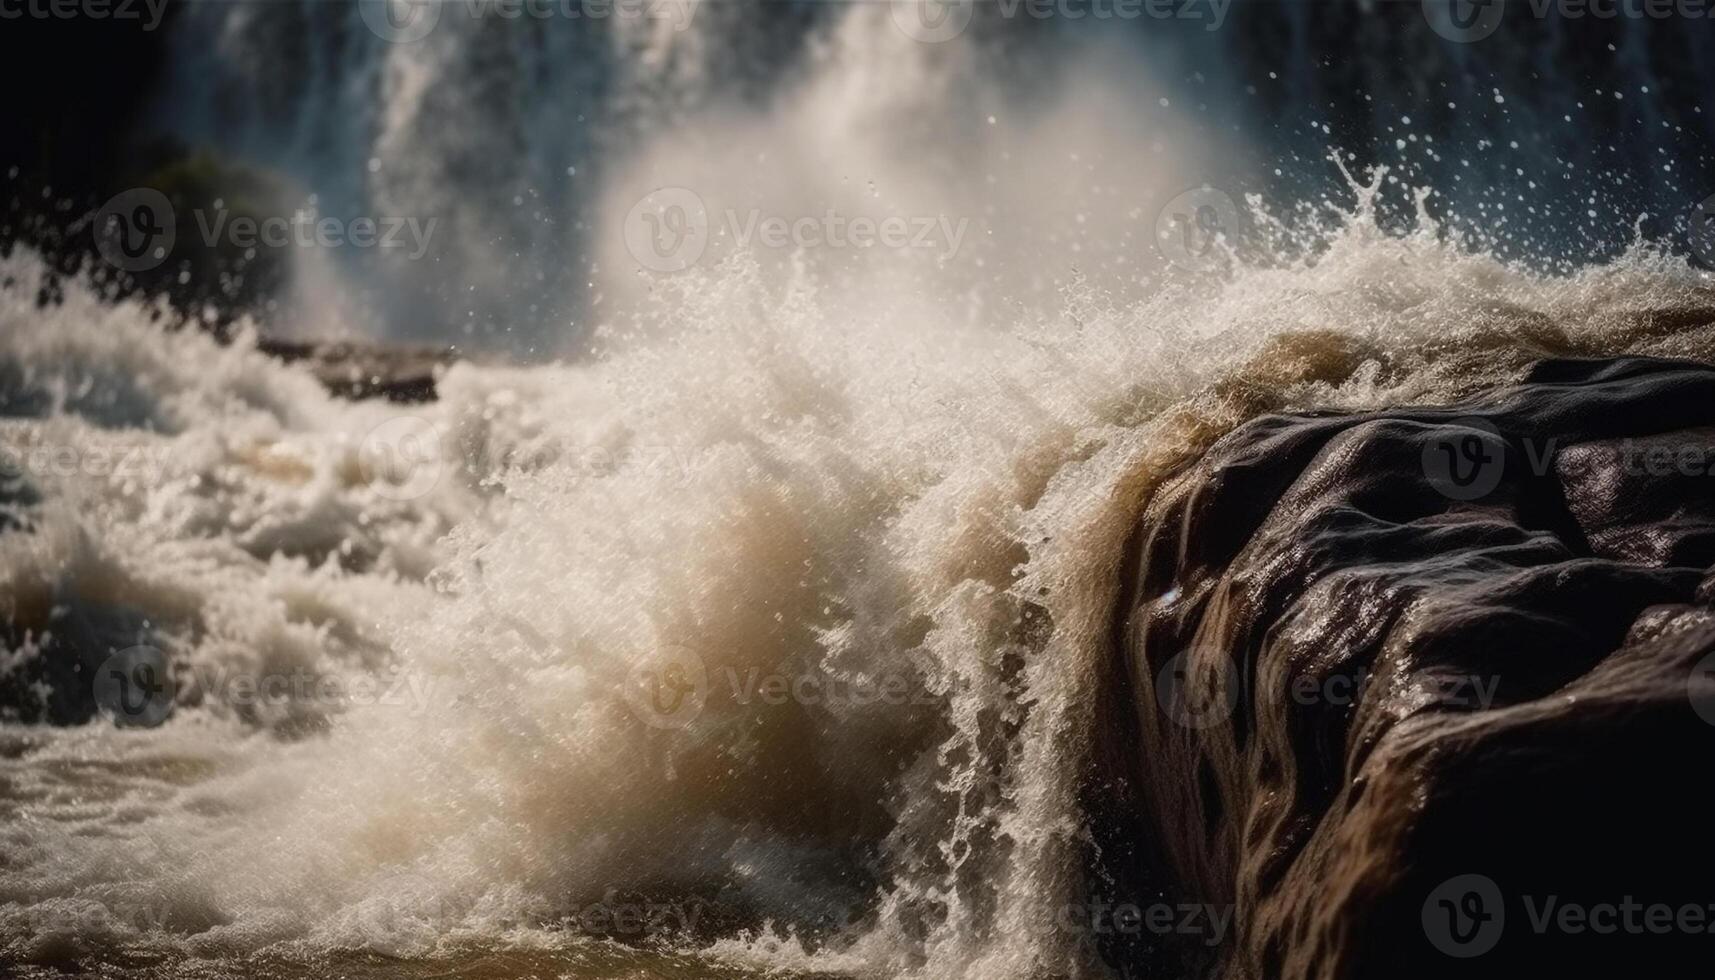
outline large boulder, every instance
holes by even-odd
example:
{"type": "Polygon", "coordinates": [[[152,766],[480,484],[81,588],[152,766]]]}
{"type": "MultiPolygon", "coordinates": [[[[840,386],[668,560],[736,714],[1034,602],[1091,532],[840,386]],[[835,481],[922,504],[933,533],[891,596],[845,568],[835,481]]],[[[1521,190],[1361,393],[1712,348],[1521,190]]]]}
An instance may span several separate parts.
{"type": "MultiPolygon", "coordinates": [[[[1122,761],[1114,782],[1129,788],[1131,864],[1118,873],[1186,900],[1236,907],[1235,931],[1206,964],[1219,975],[1272,980],[1489,976],[1704,973],[1715,958],[1715,538],[1715,368],[1686,361],[1633,359],[1539,362],[1519,384],[1448,407],[1262,416],[1234,430],[1151,501],[1129,556],[1116,632],[1116,688],[1125,693],[1101,754],[1122,761]]],[[[1112,952],[1145,968],[1162,955],[1132,948],[1112,952]]]]}

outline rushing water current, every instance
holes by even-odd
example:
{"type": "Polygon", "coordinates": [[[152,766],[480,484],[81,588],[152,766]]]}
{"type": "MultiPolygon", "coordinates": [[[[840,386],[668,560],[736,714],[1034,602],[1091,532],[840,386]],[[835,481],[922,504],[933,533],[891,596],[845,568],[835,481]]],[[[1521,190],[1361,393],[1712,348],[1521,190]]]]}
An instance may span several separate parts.
{"type": "MultiPolygon", "coordinates": [[[[435,402],[412,406],[335,399],[306,371],[193,331],[163,334],[150,308],[73,278],[56,305],[38,306],[44,264],[26,249],[0,261],[0,692],[0,956],[29,970],[76,964],[113,975],[702,977],[762,973],[992,978],[1109,975],[1071,910],[1088,901],[1094,845],[1081,790],[1098,774],[1091,731],[1125,543],[1159,482],[1232,427],[1262,411],[1442,402],[1513,375],[1522,349],[1706,355],[1663,314],[1715,306],[1709,274],[1632,231],[1635,214],[1600,205],[1618,247],[1589,261],[1541,264],[1503,256],[1506,219],[1437,205],[1470,189],[1427,186],[1412,204],[1412,169],[1344,176],[1342,150],[1311,163],[1334,190],[1303,208],[1238,201],[1251,234],[1182,269],[1159,260],[1156,211],[1241,143],[1181,117],[1173,100],[1117,96],[1102,48],[1016,120],[958,46],[931,48],[899,36],[884,5],[857,4],[817,27],[819,49],[784,96],[684,113],[628,145],[574,223],[495,218],[536,238],[477,227],[482,196],[514,192],[456,170],[444,142],[472,136],[430,127],[437,59],[479,56],[455,28],[365,62],[388,94],[362,115],[357,166],[379,176],[347,196],[445,220],[455,252],[403,275],[466,277],[480,321],[541,324],[512,337],[546,363],[478,357],[447,368],[435,402]],[[694,188],[717,226],[728,212],[932,215],[935,247],[892,254],[757,249],[716,234],[702,263],[670,276],[637,267],[622,226],[632,205],[660,186],[694,188]],[[556,248],[578,253],[547,280],[533,274],[556,248]]],[[[307,335],[353,330],[344,280],[384,273],[302,260],[291,329],[307,335]]],[[[630,71],[691,72],[691,56],[644,33],[626,39],[630,71]]],[[[456,302],[403,290],[391,324],[456,302]]],[[[245,44],[244,22],[273,4],[219,13],[224,45],[245,44]]],[[[529,151],[543,184],[566,170],[539,139],[529,151]]]]}

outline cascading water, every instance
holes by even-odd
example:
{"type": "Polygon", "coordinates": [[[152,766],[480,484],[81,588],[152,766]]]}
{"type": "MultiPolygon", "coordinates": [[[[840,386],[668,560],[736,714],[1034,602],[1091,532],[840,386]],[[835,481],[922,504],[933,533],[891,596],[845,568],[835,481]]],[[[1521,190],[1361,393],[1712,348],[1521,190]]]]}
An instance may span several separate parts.
{"type": "Polygon", "coordinates": [[[278,207],[326,214],[437,217],[430,261],[405,261],[389,251],[294,255],[295,293],[273,326],[311,336],[345,332],[506,349],[538,358],[585,351],[597,326],[630,314],[637,266],[610,231],[643,193],[678,181],[747,213],[849,205],[968,218],[976,227],[954,257],[988,302],[1037,299],[1074,273],[1131,296],[1153,256],[1147,227],[1173,194],[1208,183],[1234,199],[1318,200],[1342,189],[1325,160],[1330,145],[1395,171],[1382,214],[1409,221],[1408,185],[1431,186],[1448,219],[1509,257],[1571,269],[1580,255],[1615,256],[1629,244],[1631,219],[1647,214],[1652,235],[1683,241],[1687,216],[1713,178],[1700,147],[1715,136],[1715,120],[1690,96],[1710,80],[1692,32],[1659,31],[1648,21],[1533,18],[1520,8],[1483,44],[1445,44],[1414,4],[1182,3],[1192,17],[1034,21],[1020,3],[975,4],[965,33],[950,43],[916,44],[903,29],[911,4],[656,0],[622,17],[567,19],[557,6],[465,0],[440,4],[434,31],[411,44],[384,41],[346,4],[195,4],[174,27],[171,69],[151,104],[158,129],[285,180],[278,207]],[[1334,38],[1356,38],[1355,51],[1328,56],[1334,38]]]}
{"type": "MultiPolygon", "coordinates": [[[[1493,141],[1420,140],[1418,123],[1377,122],[1401,167],[1352,181],[1328,130],[1241,141],[1232,110],[1207,107],[1181,67],[1233,40],[1136,41],[1184,59],[1140,72],[1127,39],[1023,39],[980,21],[967,43],[921,45],[902,33],[889,5],[699,6],[687,30],[619,20],[580,34],[448,12],[419,44],[388,44],[328,4],[194,7],[176,27],[183,56],[159,109],[183,138],[272,163],[330,212],[439,215],[443,230],[429,262],[296,267],[295,329],[334,333],[341,311],[387,311],[344,327],[417,340],[472,335],[567,361],[530,367],[452,366],[433,404],[413,408],[332,400],[306,374],[196,334],[157,334],[142,303],[109,303],[77,281],[51,309],[32,302],[44,269],[29,253],[6,258],[0,305],[0,438],[16,465],[0,487],[0,591],[7,595],[3,701],[20,723],[75,710],[54,685],[86,686],[115,649],[156,649],[173,671],[176,705],[159,727],[0,725],[0,951],[32,969],[90,961],[291,975],[400,968],[482,975],[793,972],[922,977],[1107,976],[1111,969],[1076,921],[1102,894],[1085,790],[1101,775],[1092,737],[1124,543],[1158,482],[1222,433],[1261,410],[1448,400],[1489,376],[1468,356],[1525,333],[1618,352],[1644,342],[1612,328],[1634,311],[1709,303],[1708,274],[1635,236],[1632,213],[1593,199],[1612,258],[1567,272],[1502,260],[1558,221],[1542,198],[1458,174],[1520,170],[1493,141]],[[1182,191],[1278,158],[1278,184],[1336,188],[1301,207],[1246,207],[1248,234],[1191,271],[1162,262],[1157,215],[1182,191]],[[735,240],[747,214],[935,217],[925,250],[769,249],[735,240]],[[627,216],[663,186],[692,190],[715,229],[702,262],[670,276],[639,267],[627,216]],[[53,462],[66,446],[114,465],[98,473],[53,462]],[[390,469],[401,428],[433,449],[390,469]],[[730,54],[773,52],[768,72],[730,54]]],[[[1316,66],[1296,41],[1277,98],[1314,100],[1316,66]]],[[[1479,115],[1501,131],[1517,96],[1497,89],[1479,115]]],[[[1614,195],[1680,193],[1676,173],[1614,195]]]]}

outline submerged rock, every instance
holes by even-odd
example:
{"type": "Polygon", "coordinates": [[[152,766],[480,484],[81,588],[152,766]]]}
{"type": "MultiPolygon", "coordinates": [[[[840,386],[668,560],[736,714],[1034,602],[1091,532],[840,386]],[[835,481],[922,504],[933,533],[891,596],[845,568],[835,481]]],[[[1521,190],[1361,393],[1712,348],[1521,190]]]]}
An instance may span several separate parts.
{"type": "MultiPolygon", "coordinates": [[[[1118,873],[1188,900],[1236,908],[1234,933],[1208,963],[1223,977],[1310,978],[1587,975],[1626,966],[1653,976],[1686,972],[1715,953],[1715,778],[1715,496],[1715,368],[1685,361],[1541,361],[1520,384],[1449,407],[1262,417],[1235,430],[1152,500],[1131,550],[1116,628],[1115,702],[1103,757],[1118,760],[1133,863],[1118,873]]],[[[1161,959],[1136,948],[1112,953],[1118,959],[1161,959]]]]}
{"type": "Polygon", "coordinates": [[[447,349],[368,345],[345,342],[294,342],[272,339],[258,341],[258,349],[287,363],[301,363],[335,395],[355,399],[382,397],[394,402],[415,403],[434,401],[437,396],[436,382],[444,369],[459,358],[447,349]]]}

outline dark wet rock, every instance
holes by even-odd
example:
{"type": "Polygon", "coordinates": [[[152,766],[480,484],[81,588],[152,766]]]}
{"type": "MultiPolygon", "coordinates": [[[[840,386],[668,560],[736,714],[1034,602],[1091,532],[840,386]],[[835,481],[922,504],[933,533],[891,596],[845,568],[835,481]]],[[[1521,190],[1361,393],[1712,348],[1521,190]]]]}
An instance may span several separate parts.
{"type": "Polygon", "coordinates": [[[459,357],[445,348],[365,345],[348,342],[292,342],[274,339],[264,339],[258,342],[258,349],[287,363],[301,363],[331,391],[340,396],[356,399],[379,397],[402,403],[428,402],[436,399],[436,382],[441,372],[459,357]]]}
{"type": "Polygon", "coordinates": [[[1213,954],[1112,944],[1108,952],[1143,976],[1169,962],[1236,978],[1403,978],[1701,974],[1715,959],[1715,671],[1702,666],[1715,649],[1715,368],[1684,361],[1542,361],[1518,384],[1450,407],[1259,417],[1233,431],[1152,500],[1131,549],[1115,637],[1115,703],[1100,756],[1117,760],[1115,810],[1131,819],[1115,836],[1131,859],[1106,869],[1129,887],[1238,909],[1235,933],[1213,954]]]}

